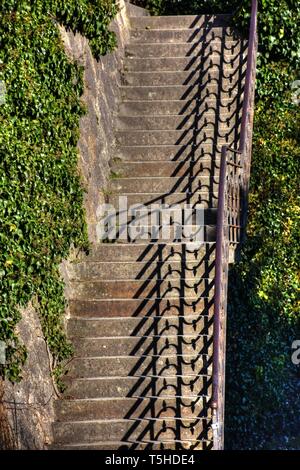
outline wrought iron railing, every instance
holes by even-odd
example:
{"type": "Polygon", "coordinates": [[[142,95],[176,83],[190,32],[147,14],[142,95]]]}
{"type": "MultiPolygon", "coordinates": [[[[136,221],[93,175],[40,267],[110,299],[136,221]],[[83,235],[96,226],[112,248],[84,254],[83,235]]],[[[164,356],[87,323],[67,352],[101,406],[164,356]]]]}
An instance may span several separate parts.
{"type": "Polygon", "coordinates": [[[225,372],[226,326],[228,268],[230,260],[229,255],[236,252],[237,248],[244,238],[246,220],[249,179],[250,172],[255,83],[257,44],[257,0],[252,0],[250,27],[248,45],[247,64],[242,113],[241,128],[238,150],[234,147],[222,146],[218,198],[217,228],[215,273],[214,320],[213,355],[212,402],[214,449],[223,449],[224,424],[225,372]]]}

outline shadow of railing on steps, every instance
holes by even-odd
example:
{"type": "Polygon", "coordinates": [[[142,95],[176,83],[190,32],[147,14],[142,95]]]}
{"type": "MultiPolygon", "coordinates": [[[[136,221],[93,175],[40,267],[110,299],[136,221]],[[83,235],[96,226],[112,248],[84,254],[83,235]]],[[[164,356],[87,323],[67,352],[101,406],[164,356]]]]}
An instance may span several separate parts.
{"type": "MultiPolygon", "coordinates": [[[[194,449],[212,447],[210,398],[212,391],[211,369],[212,365],[212,338],[214,291],[215,245],[204,245],[199,249],[190,249],[186,243],[178,243],[171,248],[167,243],[156,243],[152,241],[137,260],[143,262],[143,268],[134,278],[142,282],[133,297],[142,301],[132,316],[140,318],[140,324],[131,332],[137,341],[130,354],[138,359],[128,375],[137,379],[127,396],[135,399],[134,405],[123,417],[132,421],[132,425],[124,434],[122,448],[136,449],[142,443],[147,448],[194,449]],[[144,333],[144,326],[149,318],[153,319],[151,326],[144,333]],[[174,270],[174,260],[178,260],[179,266],[174,270]]],[[[182,119],[178,126],[179,131],[190,119],[191,123],[190,129],[185,129],[175,143],[178,148],[170,160],[179,164],[170,176],[178,178],[170,190],[139,203],[148,206],[155,203],[204,205],[208,209],[216,206],[221,143],[229,144],[238,141],[241,117],[242,97],[242,85],[245,73],[245,46],[238,41],[230,49],[226,45],[227,30],[222,30],[222,35],[211,35],[211,17],[206,16],[204,24],[195,23],[190,27],[206,28],[203,36],[192,46],[187,55],[191,55],[191,60],[186,70],[191,72],[183,84],[189,88],[180,96],[185,102],[180,111],[182,119]],[[220,52],[212,52],[214,40],[223,44],[220,52]],[[199,178],[204,174],[209,177],[207,184],[200,184],[199,178]],[[225,68],[225,63],[231,66],[230,75],[225,68]],[[214,61],[207,51],[214,54],[214,61]],[[224,111],[228,114],[223,118],[224,111]]],[[[118,235],[127,230],[127,226],[121,228],[118,235]]],[[[190,40],[197,41],[195,33],[190,40]]]]}

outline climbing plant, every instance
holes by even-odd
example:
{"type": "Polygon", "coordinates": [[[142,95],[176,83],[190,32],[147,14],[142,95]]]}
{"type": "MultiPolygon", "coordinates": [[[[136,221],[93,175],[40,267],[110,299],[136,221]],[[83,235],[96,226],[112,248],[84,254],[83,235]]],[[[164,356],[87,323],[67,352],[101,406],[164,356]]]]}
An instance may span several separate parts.
{"type": "Polygon", "coordinates": [[[59,266],[62,260],[68,256],[72,245],[84,248],[88,246],[83,207],[83,191],[77,164],[78,159],[77,144],[79,136],[79,120],[85,111],[80,99],[83,91],[83,68],[67,59],[58,30],[58,22],[75,32],[80,32],[88,38],[95,58],[112,50],[115,44],[115,37],[108,27],[117,10],[116,0],[71,0],[64,2],[57,0],[2,0],[0,7],[0,75],[1,93],[0,116],[0,252],[0,339],[6,345],[6,363],[0,366],[1,375],[13,381],[20,379],[22,366],[26,358],[26,345],[22,345],[18,339],[15,329],[20,317],[20,307],[25,307],[31,299],[39,314],[46,341],[58,367],[71,354],[71,347],[65,336],[63,325],[65,306],[63,287],[59,272],[59,266]]]}
{"type": "Polygon", "coordinates": [[[231,271],[229,286],[227,376],[227,445],[232,448],[291,448],[300,410],[298,390],[297,366],[291,363],[291,349],[293,341],[299,338],[299,264],[300,205],[298,180],[300,168],[299,133],[300,109],[287,101],[268,109],[262,101],[257,103],[256,112],[247,240],[243,250],[241,261],[231,271]]]}

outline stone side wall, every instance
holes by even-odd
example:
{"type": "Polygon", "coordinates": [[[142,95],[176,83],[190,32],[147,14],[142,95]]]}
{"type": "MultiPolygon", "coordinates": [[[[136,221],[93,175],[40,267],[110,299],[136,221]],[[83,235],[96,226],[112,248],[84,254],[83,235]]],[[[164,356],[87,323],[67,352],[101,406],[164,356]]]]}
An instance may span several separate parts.
{"type": "Polygon", "coordinates": [[[89,239],[92,243],[96,241],[96,216],[99,205],[105,201],[105,189],[107,185],[110,173],[110,162],[113,158],[115,153],[114,125],[114,116],[118,110],[120,76],[124,54],[124,47],[129,38],[129,15],[143,15],[147,14],[145,10],[131,5],[123,0],[119,0],[120,11],[110,28],[116,33],[118,46],[114,52],[102,57],[97,62],[93,57],[87,40],[79,34],[75,34],[60,27],[65,48],[70,58],[77,61],[84,66],[84,76],[85,88],[83,100],[87,108],[87,114],[81,119],[80,128],[79,152],[80,156],[79,165],[86,191],[85,198],[85,205],[89,239]]]}
{"type": "Polygon", "coordinates": [[[42,333],[40,322],[35,309],[30,305],[22,311],[22,318],[17,327],[17,333],[22,343],[26,345],[28,357],[23,370],[23,380],[19,383],[13,384],[7,381],[0,382],[0,449],[45,449],[52,440],[51,424],[54,418],[53,401],[56,397],[56,392],[51,375],[51,366],[52,360],[42,333]]]}

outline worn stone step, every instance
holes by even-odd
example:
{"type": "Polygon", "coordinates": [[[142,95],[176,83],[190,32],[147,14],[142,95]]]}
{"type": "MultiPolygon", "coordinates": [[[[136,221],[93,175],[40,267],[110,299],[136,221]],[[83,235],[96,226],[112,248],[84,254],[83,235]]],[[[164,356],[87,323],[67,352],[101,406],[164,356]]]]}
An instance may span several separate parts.
{"type": "Polygon", "coordinates": [[[126,6],[126,7],[128,19],[131,17],[137,17],[150,16],[150,13],[144,8],[136,5],[132,3],[131,3],[127,5],[126,6]]]}
{"type": "Polygon", "coordinates": [[[185,277],[197,279],[201,276],[209,277],[214,276],[214,263],[208,259],[194,262],[186,261],[169,261],[127,262],[113,261],[93,262],[93,261],[74,264],[70,267],[69,274],[71,280],[107,280],[111,279],[115,280],[124,279],[151,279],[155,276],[160,276],[165,279],[185,277]]]}
{"type": "Polygon", "coordinates": [[[69,318],[67,329],[69,337],[111,337],[130,336],[139,337],[146,336],[150,337],[159,335],[163,337],[170,335],[173,336],[179,333],[188,335],[201,334],[212,335],[213,321],[212,316],[204,315],[199,312],[199,315],[191,315],[172,317],[167,316],[147,318],[121,318],[123,317],[94,319],[86,318],[69,318]]]}
{"type": "MultiPolygon", "coordinates": [[[[124,101],[120,103],[119,110],[119,116],[123,116],[162,115],[185,115],[189,113],[196,113],[200,115],[206,112],[210,114],[213,113],[226,119],[231,113],[239,111],[242,105],[242,96],[236,96],[232,98],[229,98],[227,92],[225,97],[220,100],[213,92],[208,96],[200,97],[199,101],[194,99],[176,100],[150,100],[124,101]]],[[[142,143],[137,144],[142,146],[142,143]]]]}
{"type": "Polygon", "coordinates": [[[196,28],[178,29],[132,29],[130,32],[130,38],[131,42],[137,42],[138,44],[147,43],[171,43],[200,41],[205,42],[212,41],[218,38],[222,40],[234,40],[237,34],[230,26],[224,27],[204,28],[194,27],[196,28]]]}
{"type": "Polygon", "coordinates": [[[197,68],[192,70],[184,71],[127,71],[123,72],[121,78],[123,86],[133,86],[137,87],[146,86],[193,86],[195,90],[199,95],[203,94],[207,91],[211,93],[218,93],[222,91],[228,93],[230,97],[238,88],[235,80],[232,80],[222,77],[221,72],[204,74],[202,70],[197,68]]]}
{"type": "MultiPolygon", "coordinates": [[[[110,243],[118,242],[121,234],[125,244],[129,234],[132,238],[128,243],[141,238],[137,236],[137,230],[134,226],[144,226],[144,220],[148,227],[152,220],[156,224],[152,232],[142,232],[150,234],[145,239],[145,243],[151,239],[150,233],[156,234],[158,231],[159,220],[167,222],[167,215],[169,220],[179,220],[179,215],[175,218],[175,214],[180,214],[180,208],[182,213],[196,224],[200,221],[204,225],[215,225],[215,219],[213,211],[217,208],[218,192],[211,193],[207,190],[193,193],[173,193],[169,194],[153,193],[130,194],[110,196],[109,205],[111,212],[113,207],[116,212],[116,216],[122,217],[122,224],[119,224],[114,232],[107,227],[113,237],[111,240],[103,240],[99,243],[110,243]],[[120,199],[126,197],[129,213],[120,206],[120,199]],[[201,212],[204,212],[204,217],[201,219],[201,212]],[[165,208],[167,212],[163,213],[162,208],[165,208]],[[127,219],[127,225],[124,224],[127,219]]],[[[163,236],[150,241],[154,243],[180,243],[183,245],[192,243],[192,240],[188,240],[184,238],[180,240],[163,239],[163,236]]],[[[206,243],[211,242],[205,239],[201,242],[206,243]]],[[[107,219],[103,219],[103,224],[107,223],[107,219]]],[[[118,225],[118,217],[116,222],[118,225]]],[[[186,237],[185,232],[182,233],[186,237]]]]}
{"type": "Polygon", "coordinates": [[[98,420],[123,419],[131,419],[158,418],[163,419],[180,417],[184,419],[187,418],[211,418],[211,409],[206,398],[199,397],[178,399],[174,398],[161,398],[155,397],[153,398],[118,398],[109,399],[57,400],[55,403],[56,416],[58,421],[75,421],[98,420]]]}
{"type": "Polygon", "coordinates": [[[69,300],[69,305],[70,311],[73,316],[84,318],[121,318],[128,317],[147,318],[155,316],[174,316],[202,314],[213,314],[213,297],[198,297],[190,299],[184,298],[179,295],[171,299],[163,299],[154,297],[150,299],[100,299],[96,300],[80,299],[69,300]]]}
{"type": "Polygon", "coordinates": [[[119,116],[116,121],[116,129],[119,130],[193,130],[204,128],[204,126],[218,126],[219,128],[235,126],[239,118],[234,111],[231,116],[218,116],[214,113],[210,112],[211,113],[204,113],[200,116],[194,114],[176,115],[143,116],[119,116]]]}
{"type": "Polygon", "coordinates": [[[145,241],[156,243],[163,243],[161,242],[171,243],[179,241],[187,242],[189,241],[202,243],[203,241],[212,242],[216,241],[216,225],[189,225],[179,226],[175,224],[169,225],[170,224],[154,225],[141,225],[139,220],[137,218],[130,222],[119,226],[117,230],[114,228],[107,228],[105,234],[101,235],[103,241],[121,243],[145,243],[145,241]]]}
{"type": "MultiPolygon", "coordinates": [[[[196,206],[200,204],[205,208],[216,208],[218,201],[218,194],[216,190],[214,193],[210,192],[208,188],[203,189],[192,193],[188,191],[187,192],[163,193],[159,192],[155,193],[122,193],[127,199],[128,207],[135,205],[138,206],[142,204],[147,206],[151,204],[167,204],[171,206],[175,204],[190,204],[196,206]]],[[[116,194],[109,197],[109,203],[117,208],[119,203],[119,195],[116,194]]]]}
{"type": "Polygon", "coordinates": [[[158,442],[149,440],[142,442],[139,441],[131,442],[124,441],[120,442],[113,441],[107,442],[104,441],[100,442],[85,443],[65,444],[56,444],[51,447],[52,449],[63,450],[118,450],[122,451],[127,450],[191,450],[195,451],[200,450],[211,450],[214,442],[207,440],[195,440],[181,441],[174,439],[167,441],[162,441],[158,442]]]}
{"type": "Polygon", "coordinates": [[[192,15],[183,15],[181,16],[158,16],[136,17],[130,17],[130,24],[132,29],[142,30],[163,29],[174,29],[205,28],[206,29],[223,26],[228,26],[232,15],[200,15],[196,16],[192,15]]]}
{"type": "Polygon", "coordinates": [[[210,398],[212,390],[212,380],[210,376],[200,375],[192,375],[183,377],[182,376],[172,377],[126,377],[116,378],[110,377],[75,379],[71,379],[67,376],[63,378],[66,388],[64,395],[65,398],[76,399],[91,398],[89,399],[100,398],[120,398],[129,397],[133,398],[150,397],[156,396],[162,398],[174,398],[178,396],[189,398],[190,397],[196,398],[200,396],[210,398]]]}
{"type": "Polygon", "coordinates": [[[119,146],[152,145],[197,145],[205,142],[217,140],[219,145],[230,145],[236,136],[238,131],[237,126],[233,125],[221,124],[217,126],[211,124],[203,125],[200,128],[187,130],[136,130],[116,131],[116,141],[119,146]]]}
{"type": "MultiPolygon", "coordinates": [[[[128,237],[132,240],[142,238],[141,233],[150,233],[155,235],[146,237],[148,240],[155,238],[163,239],[159,232],[161,231],[160,226],[164,227],[176,224],[185,226],[194,225],[201,226],[216,225],[216,208],[207,209],[205,205],[189,203],[185,200],[181,203],[175,204],[162,203],[162,204],[148,204],[123,205],[122,202],[125,197],[128,204],[127,196],[120,196],[115,205],[112,204],[112,200],[110,200],[109,210],[103,216],[102,223],[106,225],[107,234],[110,231],[110,235],[114,235],[113,239],[123,238],[127,239],[128,237]],[[113,228],[108,226],[112,219],[113,216],[113,228]],[[149,232],[149,226],[153,227],[153,231],[149,232]],[[136,226],[140,227],[138,232],[136,226]]],[[[180,238],[188,238],[191,233],[184,229],[182,233],[175,229],[171,232],[184,235],[180,238]]],[[[207,229],[203,229],[204,237],[207,229]]],[[[169,236],[165,240],[171,240],[169,236]]],[[[205,237],[203,241],[208,241],[205,237]]]]}
{"type": "Polygon", "coordinates": [[[89,299],[93,300],[102,299],[129,299],[127,298],[142,299],[165,298],[171,299],[183,295],[187,298],[194,299],[201,297],[209,297],[213,295],[213,285],[211,280],[202,279],[197,282],[192,279],[177,279],[165,280],[157,279],[151,280],[139,280],[97,281],[90,281],[82,282],[74,281],[72,284],[73,289],[72,296],[73,299],[89,299]]]}
{"type": "Polygon", "coordinates": [[[210,59],[217,61],[219,57],[220,62],[234,60],[238,56],[240,57],[241,65],[245,62],[247,55],[247,40],[227,41],[225,45],[219,39],[205,44],[196,41],[192,43],[188,43],[184,42],[180,43],[152,43],[144,44],[130,43],[125,46],[125,56],[128,57],[152,58],[159,57],[186,57],[203,55],[203,62],[210,63],[210,59]]]}
{"type": "Polygon", "coordinates": [[[64,393],[65,398],[75,399],[114,398],[120,398],[129,397],[133,398],[150,397],[156,396],[162,398],[174,398],[178,396],[188,398],[196,398],[201,396],[210,399],[212,392],[212,380],[211,376],[193,374],[185,377],[179,376],[171,377],[167,376],[163,378],[159,377],[126,377],[116,378],[112,377],[71,379],[67,376],[63,378],[66,389],[64,393]]]}
{"type": "MultiPolygon", "coordinates": [[[[189,177],[173,177],[146,177],[137,179],[135,178],[117,178],[111,181],[111,189],[114,193],[125,194],[143,194],[160,193],[162,196],[164,192],[170,194],[173,193],[203,191],[205,190],[210,192],[214,192],[218,190],[218,177],[202,176],[196,176],[195,178],[189,177]]],[[[143,199],[139,202],[143,204],[143,199]]]]}
{"type": "Polygon", "coordinates": [[[175,86],[138,86],[140,87],[132,86],[120,86],[120,91],[121,99],[125,101],[142,101],[161,100],[165,101],[172,100],[189,100],[196,99],[197,96],[199,96],[198,87],[190,86],[179,85],[175,86]]]}
{"type": "MultiPolygon", "coordinates": [[[[189,238],[191,233],[184,229],[184,227],[195,225],[199,227],[202,226],[216,225],[217,218],[216,208],[206,208],[205,204],[198,204],[191,201],[184,200],[176,204],[163,203],[161,204],[143,204],[139,203],[125,207],[122,203],[124,196],[121,196],[115,200],[116,204],[113,207],[112,200],[110,200],[108,215],[102,219],[103,224],[107,224],[106,230],[114,235],[114,239],[122,238],[141,239],[140,233],[151,233],[147,238],[148,240],[155,238],[170,240],[169,233],[166,238],[160,234],[162,226],[166,227],[174,224],[183,226],[182,232],[177,229],[169,230],[171,235],[179,233],[181,241],[185,238],[189,238]],[[114,233],[108,228],[108,222],[111,218],[111,213],[114,209],[114,219],[117,226],[114,233]],[[149,230],[150,225],[153,228],[151,232],[149,230]],[[140,226],[138,231],[136,226],[140,226]]],[[[204,227],[202,235],[206,236],[207,231],[204,227]]],[[[126,202],[129,202],[126,195],[126,202]]],[[[204,242],[209,241],[204,238],[204,242]]]]}
{"type": "Polygon", "coordinates": [[[143,162],[158,161],[158,162],[173,161],[194,160],[199,158],[206,159],[220,159],[221,147],[212,142],[207,143],[203,143],[196,146],[192,145],[169,145],[147,146],[121,146],[116,149],[116,155],[115,164],[119,161],[143,162]]]}
{"type": "Polygon", "coordinates": [[[132,177],[176,177],[192,175],[199,176],[218,176],[220,167],[219,158],[217,161],[211,158],[205,158],[199,157],[192,160],[167,161],[163,162],[156,161],[124,162],[119,162],[113,165],[113,170],[116,175],[121,178],[132,177]]]}
{"type": "Polygon", "coordinates": [[[178,370],[180,370],[182,376],[196,375],[198,374],[211,375],[212,369],[212,358],[208,356],[202,355],[181,356],[177,355],[168,357],[154,356],[149,357],[145,356],[127,357],[107,357],[85,358],[73,358],[67,367],[69,378],[116,377],[139,377],[144,376],[173,377],[178,375],[178,370]]]}
{"type": "Polygon", "coordinates": [[[124,62],[123,71],[147,72],[162,71],[179,71],[198,70],[203,80],[203,85],[207,82],[209,74],[216,77],[230,78],[236,80],[244,75],[246,68],[246,61],[241,59],[240,55],[227,57],[222,63],[220,54],[213,54],[208,59],[202,55],[197,55],[182,57],[125,57],[124,62]]]}
{"type": "Polygon", "coordinates": [[[182,261],[186,260],[190,262],[198,262],[208,257],[212,259],[215,254],[215,245],[212,243],[204,243],[199,246],[198,244],[192,245],[185,245],[177,243],[171,244],[150,244],[139,245],[129,244],[121,246],[117,244],[103,244],[93,244],[89,255],[80,258],[85,261],[103,261],[107,259],[112,261],[117,260],[121,262],[126,261],[136,261],[145,262],[150,260],[155,262],[162,261],[182,261]]]}
{"type": "Polygon", "coordinates": [[[137,356],[145,355],[149,357],[154,355],[165,356],[180,354],[212,354],[212,338],[205,335],[198,335],[197,333],[191,336],[165,336],[160,338],[159,336],[147,337],[118,337],[118,341],[114,338],[82,338],[76,337],[72,340],[75,352],[75,356],[84,357],[101,357],[116,356],[120,357],[137,356]]]}
{"type": "MultiPolygon", "coordinates": [[[[136,440],[149,438],[162,439],[174,439],[178,431],[176,431],[177,426],[174,419],[150,419],[114,420],[96,420],[86,421],[54,422],[54,430],[57,441],[61,443],[76,442],[92,442],[96,440],[113,441],[117,440],[122,441],[123,439],[136,440]]],[[[187,440],[195,437],[208,439],[212,438],[211,421],[205,418],[200,418],[188,419],[179,419],[181,430],[181,438],[187,440]]]]}
{"type": "MultiPolygon", "coordinates": [[[[106,244],[121,243],[126,245],[137,242],[140,245],[147,243],[155,245],[160,244],[170,244],[179,243],[183,245],[189,245],[189,251],[193,250],[196,245],[199,247],[202,243],[210,243],[215,241],[209,238],[214,235],[217,217],[216,209],[205,209],[203,204],[187,204],[188,209],[178,203],[173,205],[163,204],[166,211],[164,214],[160,206],[142,206],[138,204],[131,206],[133,216],[125,220],[127,213],[118,212],[122,218],[122,223],[118,224],[117,229],[111,228],[107,225],[105,234],[100,234],[103,238],[101,243],[106,244]],[[144,211],[147,211],[147,218],[144,211]],[[185,223],[182,222],[185,216],[185,223]],[[143,215],[139,213],[143,210],[143,215]]],[[[193,257],[189,255],[185,258],[181,258],[182,267],[185,260],[189,264],[193,257]]],[[[171,268],[164,267],[162,272],[166,274],[171,274],[171,268]]],[[[176,260],[162,258],[160,261],[166,264],[176,260]]],[[[153,251],[153,255],[159,257],[159,251],[153,251]]],[[[121,267],[116,270],[121,275],[121,267]]],[[[102,224],[107,224],[106,217],[102,224]]],[[[136,274],[143,276],[143,271],[136,274]]],[[[200,262],[197,268],[202,269],[200,262]]],[[[70,274],[74,271],[70,266],[70,274]]],[[[124,269],[130,269],[126,265],[124,269]]],[[[76,274],[81,274],[78,270],[76,274]]],[[[159,269],[158,264],[155,268],[159,269]]],[[[193,270],[196,272],[195,265],[193,270]]],[[[159,258],[155,261],[159,262],[159,258]]],[[[189,268],[187,265],[187,272],[189,268]]]]}

